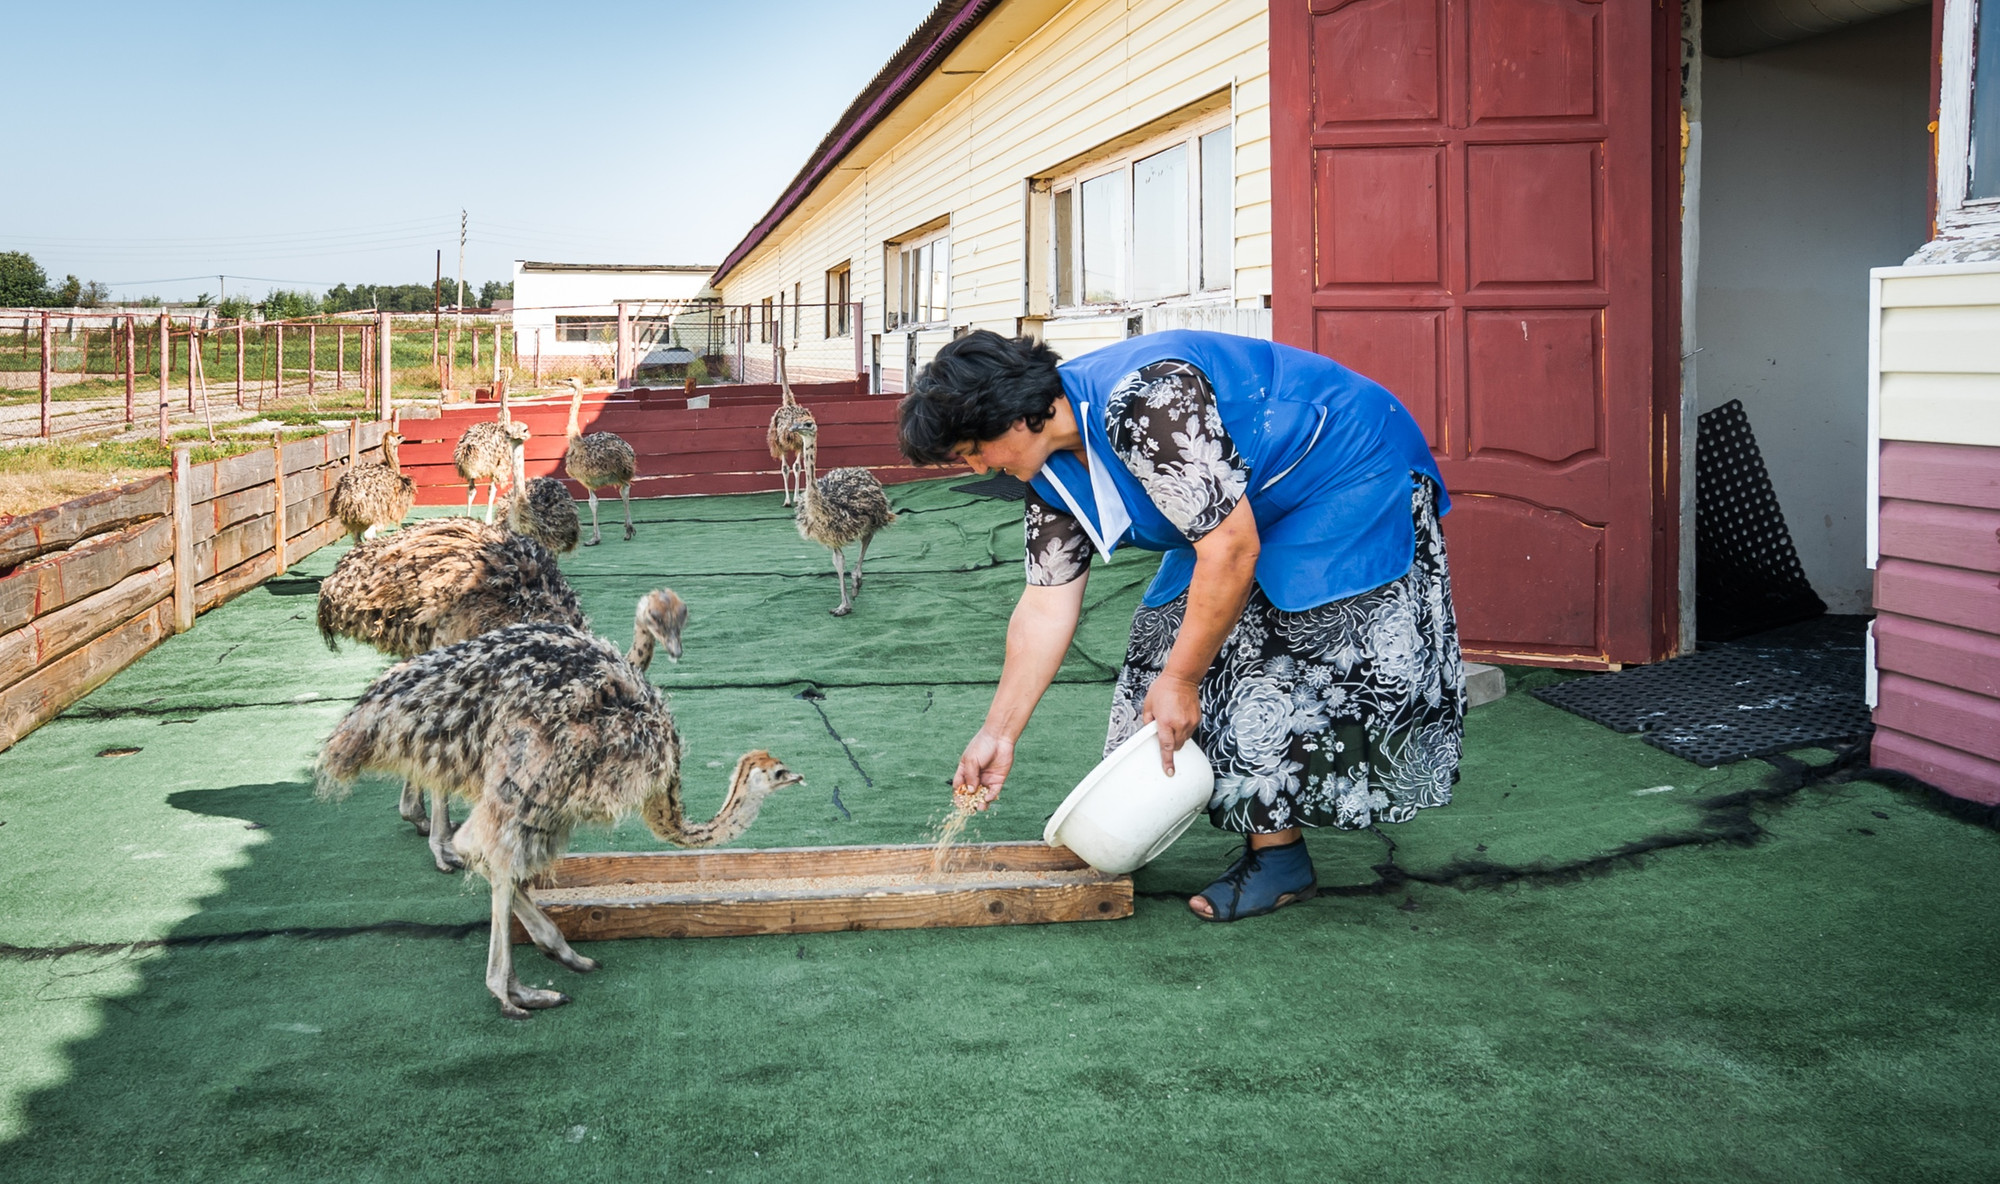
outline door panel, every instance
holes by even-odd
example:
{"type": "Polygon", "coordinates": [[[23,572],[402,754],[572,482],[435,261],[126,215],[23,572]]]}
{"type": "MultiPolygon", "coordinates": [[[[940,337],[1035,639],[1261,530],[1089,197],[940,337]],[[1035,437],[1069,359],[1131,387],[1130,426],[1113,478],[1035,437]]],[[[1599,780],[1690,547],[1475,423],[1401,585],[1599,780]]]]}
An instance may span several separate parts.
{"type": "Polygon", "coordinates": [[[1274,323],[1278,339],[1330,355],[1381,381],[1408,405],[1435,453],[1456,507],[1445,521],[1463,639],[1469,651],[1558,664],[1599,665],[1653,660],[1670,652],[1677,629],[1669,486],[1678,438],[1671,325],[1678,253],[1670,252],[1668,131],[1678,49],[1678,7],[1637,0],[1276,0],[1271,9],[1275,282],[1274,323]]]}

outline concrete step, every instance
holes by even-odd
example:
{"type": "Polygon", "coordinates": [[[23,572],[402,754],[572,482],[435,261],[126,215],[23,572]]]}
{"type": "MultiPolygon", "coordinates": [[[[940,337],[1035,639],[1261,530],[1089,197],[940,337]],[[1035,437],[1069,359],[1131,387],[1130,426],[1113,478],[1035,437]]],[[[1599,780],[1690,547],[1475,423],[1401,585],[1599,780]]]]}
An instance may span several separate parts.
{"type": "Polygon", "coordinates": [[[1478,663],[1466,663],[1465,667],[1468,708],[1474,708],[1503,698],[1507,692],[1504,672],[1496,666],[1478,663]]]}

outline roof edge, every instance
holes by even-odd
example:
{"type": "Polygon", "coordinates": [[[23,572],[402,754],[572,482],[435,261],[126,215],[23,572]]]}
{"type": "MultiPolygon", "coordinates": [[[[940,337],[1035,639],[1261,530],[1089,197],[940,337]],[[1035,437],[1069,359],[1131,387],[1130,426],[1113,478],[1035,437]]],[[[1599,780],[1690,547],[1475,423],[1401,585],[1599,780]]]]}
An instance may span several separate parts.
{"type": "Polygon", "coordinates": [[[925,81],[960,42],[1004,1],[1000,0],[942,0],[841,115],[776,202],[715,270],[710,283],[719,283],[778,227],[859,142],[925,81]]]}
{"type": "Polygon", "coordinates": [[[713,265],[685,264],[601,264],[564,263],[518,260],[522,271],[559,273],[566,272],[626,273],[640,272],[669,273],[707,273],[714,270],[713,265]]]}

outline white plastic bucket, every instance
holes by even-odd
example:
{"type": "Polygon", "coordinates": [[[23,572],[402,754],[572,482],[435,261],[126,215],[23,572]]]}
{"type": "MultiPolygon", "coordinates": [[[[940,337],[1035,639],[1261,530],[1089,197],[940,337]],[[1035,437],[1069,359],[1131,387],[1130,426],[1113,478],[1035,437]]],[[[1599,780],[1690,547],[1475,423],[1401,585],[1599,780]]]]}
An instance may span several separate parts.
{"type": "Polygon", "coordinates": [[[1208,806],[1215,778],[1208,757],[1189,739],[1175,756],[1176,773],[1170,777],[1162,770],[1156,724],[1150,722],[1117,748],[1076,786],[1045,824],[1044,840],[1050,845],[1067,847],[1099,871],[1121,875],[1147,864],[1170,846],[1208,806]]]}

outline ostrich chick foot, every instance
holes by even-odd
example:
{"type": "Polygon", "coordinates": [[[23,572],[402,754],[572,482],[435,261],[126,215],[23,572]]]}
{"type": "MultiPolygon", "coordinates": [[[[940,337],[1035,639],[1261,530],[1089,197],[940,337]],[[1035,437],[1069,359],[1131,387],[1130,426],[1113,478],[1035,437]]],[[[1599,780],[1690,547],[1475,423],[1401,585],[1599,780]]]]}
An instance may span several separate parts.
{"type": "Polygon", "coordinates": [[[560,964],[577,973],[589,973],[601,968],[602,963],[598,960],[576,953],[573,949],[564,948],[559,950],[546,949],[541,951],[545,957],[560,964]]]}
{"type": "Polygon", "coordinates": [[[573,1000],[568,995],[559,991],[525,987],[516,981],[510,983],[508,991],[509,1001],[518,1007],[533,1010],[549,1009],[567,1004],[573,1000]]]}
{"type": "Polygon", "coordinates": [[[845,603],[830,610],[830,615],[838,617],[842,617],[850,614],[852,610],[852,605],[845,603]]]}

